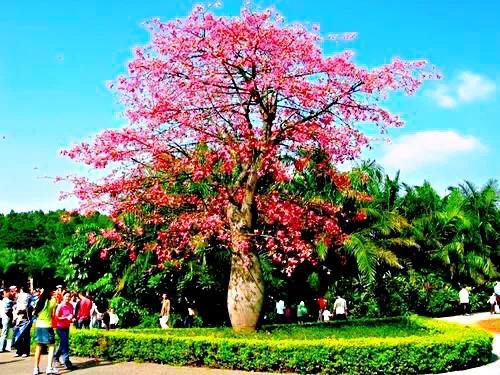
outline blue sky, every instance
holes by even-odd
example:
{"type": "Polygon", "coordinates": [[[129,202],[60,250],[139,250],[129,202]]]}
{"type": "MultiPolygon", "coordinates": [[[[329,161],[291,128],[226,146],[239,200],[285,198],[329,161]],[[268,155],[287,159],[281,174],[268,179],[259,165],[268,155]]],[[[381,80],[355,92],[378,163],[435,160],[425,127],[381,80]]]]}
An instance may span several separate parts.
{"type": "MultiPolygon", "coordinates": [[[[185,16],[198,1],[54,0],[47,2],[25,0],[0,2],[0,212],[75,207],[75,201],[58,202],[59,191],[68,187],[53,183],[50,177],[84,172],[83,168],[59,156],[59,150],[90,137],[101,129],[124,125],[116,99],[105,87],[105,81],[113,79],[122,72],[134,46],[148,43],[148,34],[140,23],[156,16],[164,20],[185,16]]],[[[346,48],[356,50],[356,61],[361,65],[374,66],[389,62],[394,55],[409,59],[426,58],[445,75],[440,82],[427,82],[415,97],[394,96],[386,105],[393,111],[401,114],[406,121],[406,127],[389,132],[394,143],[375,142],[371,151],[365,153],[365,157],[377,158],[390,174],[400,168],[404,181],[415,185],[427,179],[443,193],[447,186],[468,179],[480,185],[490,178],[499,178],[500,134],[499,128],[500,112],[499,98],[500,70],[500,3],[493,0],[477,2],[463,0],[379,1],[330,1],[277,0],[251,2],[258,7],[275,6],[288,22],[320,24],[322,33],[353,31],[359,32],[357,40],[348,44],[325,43],[325,51],[329,53],[346,48]]],[[[217,14],[236,15],[243,2],[225,0],[217,14]]]]}

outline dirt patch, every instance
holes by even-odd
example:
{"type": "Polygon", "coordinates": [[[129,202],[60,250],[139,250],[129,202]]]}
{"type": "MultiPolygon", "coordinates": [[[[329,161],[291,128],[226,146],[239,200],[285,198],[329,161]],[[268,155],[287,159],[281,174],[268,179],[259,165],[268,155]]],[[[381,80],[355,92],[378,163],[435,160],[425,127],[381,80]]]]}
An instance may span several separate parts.
{"type": "Polygon", "coordinates": [[[488,331],[489,332],[495,334],[500,334],[500,318],[496,319],[492,319],[479,321],[476,325],[481,328],[488,331]]]}

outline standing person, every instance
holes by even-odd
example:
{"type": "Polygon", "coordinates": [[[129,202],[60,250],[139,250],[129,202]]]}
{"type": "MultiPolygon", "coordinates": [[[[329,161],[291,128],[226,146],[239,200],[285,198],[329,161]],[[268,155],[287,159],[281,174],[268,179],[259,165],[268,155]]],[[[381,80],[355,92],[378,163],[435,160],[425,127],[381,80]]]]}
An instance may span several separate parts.
{"type": "Polygon", "coordinates": [[[92,301],[86,296],[79,292],[79,298],[80,300],[78,305],[77,318],[77,328],[90,328],[91,313],[92,305],[92,301]]]}
{"type": "Polygon", "coordinates": [[[99,328],[99,324],[101,313],[100,313],[96,304],[93,300],[92,302],[91,313],[91,324],[90,322],[91,328],[99,328]]]}
{"type": "Polygon", "coordinates": [[[324,296],[319,296],[316,300],[317,305],[318,309],[318,316],[317,320],[320,321],[324,321],[324,315],[323,313],[325,309],[327,309],[328,302],[324,296]]]}
{"type": "Polygon", "coordinates": [[[30,293],[25,291],[25,290],[29,290],[28,289],[22,286],[19,288],[19,292],[17,296],[16,306],[16,310],[19,311],[26,310],[29,315],[30,318],[31,316],[31,302],[33,297],[30,293]]]}
{"type": "Polygon", "coordinates": [[[168,323],[170,312],[170,301],[166,293],[163,293],[162,298],[161,306],[160,319],[160,325],[162,329],[165,329],[169,328],[168,323]]]}
{"type": "Polygon", "coordinates": [[[333,306],[334,314],[335,318],[339,320],[347,320],[347,301],[340,296],[337,296],[333,306]]]}
{"type": "Polygon", "coordinates": [[[459,294],[460,312],[464,315],[469,315],[469,293],[468,288],[464,287],[460,290],[459,294]]]}
{"type": "Polygon", "coordinates": [[[33,371],[33,375],[39,375],[40,373],[39,367],[41,355],[42,346],[48,346],[48,353],[46,375],[59,373],[52,366],[54,355],[55,336],[52,324],[54,318],[57,305],[57,300],[55,296],[52,296],[47,288],[41,288],[39,298],[33,314],[36,318],[35,329],[35,340],[36,344],[35,357],[35,366],[33,371]]]}
{"type": "Polygon", "coordinates": [[[308,311],[304,301],[300,301],[300,302],[297,307],[297,319],[299,324],[302,324],[307,316],[308,315],[308,311]]]}
{"type": "Polygon", "coordinates": [[[29,356],[30,352],[31,334],[30,336],[31,322],[30,317],[28,312],[28,308],[23,310],[18,310],[15,321],[14,333],[12,342],[14,347],[17,349],[16,352],[15,357],[20,357],[25,358],[29,356]]]}
{"type": "Polygon", "coordinates": [[[102,323],[104,329],[109,330],[110,326],[110,316],[109,311],[110,310],[106,309],[103,314],[102,319],[102,323]]]}
{"type": "Polygon", "coordinates": [[[496,295],[497,294],[493,293],[488,300],[488,302],[490,306],[490,314],[494,314],[496,313],[495,309],[496,311],[497,302],[496,295]]]}
{"type": "Polygon", "coordinates": [[[285,303],[283,299],[281,299],[277,302],[276,303],[276,312],[279,324],[280,323],[284,323],[285,321],[284,317],[285,303]]]}
{"type": "Polygon", "coordinates": [[[0,303],[0,313],[2,324],[2,329],[0,337],[0,352],[8,352],[7,347],[6,349],[9,331],[12,327],[13,317],[13,303],[10,291],[4,290],[3,293],[3,298],[0,303]]]}
{"type": "Polygon", "coordinates": [[[54,356],[54,363],[60,363],[60,357],[62,356],[63,361],[62,362],[66,369],[73,370],[74,367],[69,358],[69,331],[74,315],[74,308],[71,302],[71,293],[67,291],[63,293],[63,301],[57,306],[55,314],[57,322],[57,331],[60,341],[54,356]]]}
{"type": "Polygon", "coordinates": [[[291,306],[287,305],[285,308],[284,313],[285,322],[288,324],[291,323],[292,319],[292,311],[291,306]]]}

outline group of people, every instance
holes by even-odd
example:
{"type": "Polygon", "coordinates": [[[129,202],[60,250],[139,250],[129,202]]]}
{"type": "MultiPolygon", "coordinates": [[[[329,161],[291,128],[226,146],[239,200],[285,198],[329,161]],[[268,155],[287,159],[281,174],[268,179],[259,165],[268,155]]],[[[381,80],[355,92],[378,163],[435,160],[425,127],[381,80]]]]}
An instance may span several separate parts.
{"type": "MultiPolygon", "coordinates": [[[[459,299],[459,312],[464,315],[470,315],[470,288],[464,285],[460,290],[458,295],[459,299]]],[[[494,286],[492,295],[489,297],[488,301],[490,314],[500,313],[500,280],[494,286]]]]}
{"type": "MultiPolygon", "coordinates": [[[[313,307],[318,311],[317,320],[321,322],[327,322],[333,319],[340,320],[346,320],[348,311],[346,300],[340,296],[337,296],[330,309],[329,303],[325,297],[321,296],[316,299],[313,307]]],[[[283,299],[276,301],[275,309],[279,323],[288,323],[292,322],[294,317],[293,315],[294,311],[293,306],[287,305],[283,299]]],[[[310,319],[311,315],[305,301],[300,301],[296,307],[295,314],[298,323],[302,323],[310,319]]]]}
{"type": "MultiPolygon", "coordinates": [[[[170,318],[171,304],[169,299],[166,293],[162,294],[161,304],[160,317],[159,322],[162,329],[166,329],[170,328],[169,323],[170,318]]],[[[197,314],[197,310],[194,306],[194,301],[192,302],[186,301],[188,306],[187,310],[187,314],[184,318],[182,322],[185,328],[191,328],[195,320],[197,314]]]]}
{"type": "Polygon", "coordinates": [[[5,290],[0,289],[0,294],[3,298],[0,304],[0,309],[2,328],[0,339],[0,352],[7,351],[8,332],[13,328],[13,336],[10,348],[16,348],[15,356],[25,358],[30,355],[31,332],[33,326],[36,342],[34,375],[39,374],[39,366],[42,349],[47,348],[48,358],[46,374],[57,374],[59,364],[63,364],[65,368],[71,369],[75,368],[70,360],[69,345],[69,330],[71,326],[78,328],[103,327],[108,329],[113,328],[118,324],[118,318],[111,309],[101,314],[88,294],[70,292],[59,285],[53,291],[47,287],[30,290],[28,288],[12,286],[5,290]],[[56,351],[55,344],[55,331],[59,338],[59,344],[56,351]]]}

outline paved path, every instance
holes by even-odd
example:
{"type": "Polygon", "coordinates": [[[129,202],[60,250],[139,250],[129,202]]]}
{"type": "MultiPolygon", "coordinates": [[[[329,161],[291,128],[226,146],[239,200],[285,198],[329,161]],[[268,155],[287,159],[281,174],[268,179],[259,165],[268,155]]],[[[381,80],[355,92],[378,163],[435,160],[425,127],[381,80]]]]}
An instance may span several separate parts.
{"type": "MultiPolygon", "coordinates": [[[[492,361],[490,364],[476,368],[460,371],[449,372],[447,375],[489,375],[500,374],[500,334],[496,334],[494,337],[492,353],[492,361]]],[[[486,312],[487,313],[479,313],[466,316],[456,316],[440,318],[442,320],[468,325],[472,325],[477,326],[479,322],[494,319],[500,319],[500,315],[492,315],[486,312]]]]}
{"type": "MultiPolygon", "coordinates": [[[[60,368],[60,374],[91,375],[134,375],[138,374],[145,375],[162,375],[166,374],[171,375],[237,375],[250,374],[250,372],[204,368],[174,367],[160,364],[127,362],[116,363],[112,363],[105,361],[97,361],[93,359],[83,358],[72,358],[73,363],[79,368],[71,372],[60,368]]],[[[33,355],[25,359],[14,358],[12,353],[0,353],[0,375],[28,375],[32,374],[34,363],[33,355]]],[[[42,356],[40,370],[45,372],[46,364],[46,356],[42,356]]]]}

